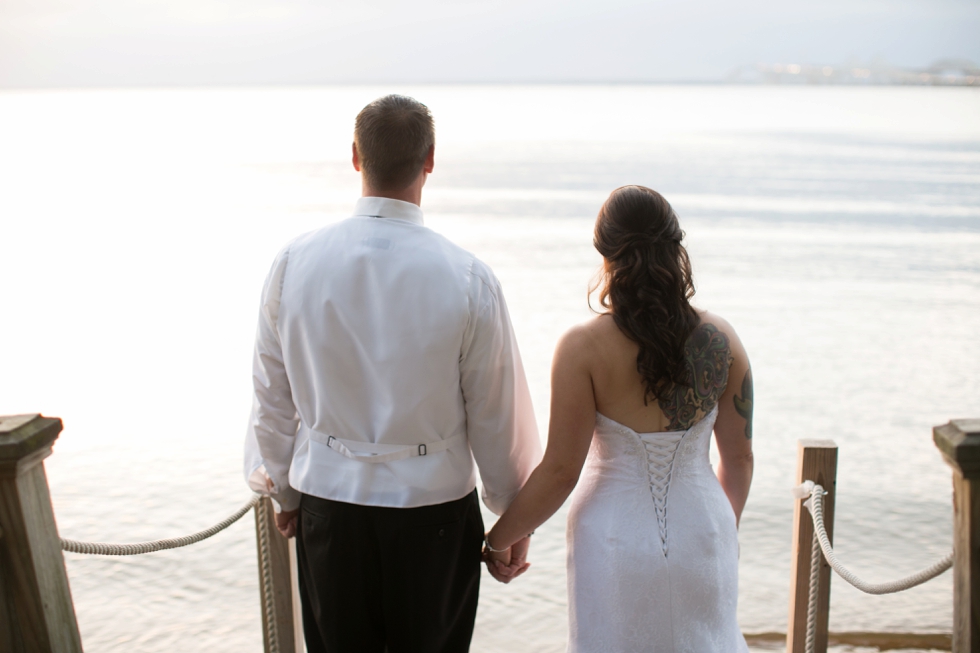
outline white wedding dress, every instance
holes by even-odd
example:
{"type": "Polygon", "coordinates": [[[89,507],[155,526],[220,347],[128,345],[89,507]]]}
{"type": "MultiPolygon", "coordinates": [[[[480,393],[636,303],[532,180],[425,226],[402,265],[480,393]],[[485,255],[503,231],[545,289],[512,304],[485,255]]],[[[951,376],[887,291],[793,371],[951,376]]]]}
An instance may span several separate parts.
{"type": "Polygon", "coordinates": [[[748,649],[737,622],[738,543],[734,513],[709,463],[709,444],[718,407],[687,431],[639,433],[598,413],[592,445],[571,505],[568,522],[569,653],[745,653],[748,649]]]}

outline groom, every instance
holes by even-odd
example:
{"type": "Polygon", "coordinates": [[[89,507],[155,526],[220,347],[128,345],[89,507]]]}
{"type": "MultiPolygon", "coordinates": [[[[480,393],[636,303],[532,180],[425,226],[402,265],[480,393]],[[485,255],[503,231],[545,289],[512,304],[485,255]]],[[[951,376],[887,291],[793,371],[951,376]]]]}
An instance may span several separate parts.
{"type": "MultiPolygon", "coordinates": [[[[434,124],[428,108],[413,99],[391,94],[369,103],[356,117],[352,166],[361,173],[362,195],[349,219],[294,239],[276,257],[263,288],[253,364],[254,403],[246,442],[245,472],[251,487],[272,496],[277,508],[276,522],[285,537],[296,536],[305,634],[308,652],[467,652],[478,600],[483,524],[475,488],[478,466],[486,505],[498,515],[508,507],[540,459],[540,445],[524,371],[500,284],[488,266],[422,224],[421,191],[434,165],[434,124]]],[[[528,538],[513,547],[511,567],[492,571],[504,581],[523,570],[528,538]]]]}

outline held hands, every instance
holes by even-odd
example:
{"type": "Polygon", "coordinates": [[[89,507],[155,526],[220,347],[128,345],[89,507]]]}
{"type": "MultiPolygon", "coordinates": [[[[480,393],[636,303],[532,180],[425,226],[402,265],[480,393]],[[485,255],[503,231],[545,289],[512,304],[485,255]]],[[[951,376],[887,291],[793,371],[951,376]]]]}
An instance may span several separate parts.
{"type": "Polygon", "coordinates": [[[531,564],[526,560],[530,544],[530,535],[517,542],[508,549],[501,551],[490,551],[486,546],[484,549],[483,558],[491,575],[498,581],[506,584],[526,572],[531,564]]]}
{"type": "Polygon", "coordinates": [[[288,539],[294,537],[296,533],[299,509],[289,511],[282,511],[275,514],[275,518],[276,526],[282,536],[288,539]]]}

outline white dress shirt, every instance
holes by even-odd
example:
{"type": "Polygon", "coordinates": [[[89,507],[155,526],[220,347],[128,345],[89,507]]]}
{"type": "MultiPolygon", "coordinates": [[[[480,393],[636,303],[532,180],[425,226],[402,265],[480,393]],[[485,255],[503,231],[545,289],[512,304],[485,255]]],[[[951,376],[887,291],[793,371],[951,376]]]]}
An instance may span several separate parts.
{"type": "Polygon", "coordinates": [[[507,508],[541,458],[541,447],[521,359],[499,282],[486,264],[423,225],[423,213],[417,205],[387,198],[368,197],[358,200],[353,217],[293,240],[276,258],[263,289],[253,365],[254,403],[246,439],[245,474],[251,488],[271,495],[281,509],[292,510],[299,506],[300,493],[361,505],[411,508],[461,499],[476,487],[474,457],[482,478],[484,503],[498,515],[507,508]]]}

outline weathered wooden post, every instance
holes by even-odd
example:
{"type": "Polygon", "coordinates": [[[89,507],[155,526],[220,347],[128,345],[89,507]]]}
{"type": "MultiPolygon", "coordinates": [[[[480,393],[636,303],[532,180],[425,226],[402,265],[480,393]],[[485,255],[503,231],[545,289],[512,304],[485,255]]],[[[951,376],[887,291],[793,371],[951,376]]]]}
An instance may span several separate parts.
{"type": "Polygon", "coordinates": [[[959,419],[933,429],[934,441],[953,471],[954,539],[954,621],[952,649],[954,653],[975,653],[980,650],[980,419],[959,419]]]}
{"type": "MultiPolygon", "coordinates": [[[[805,645],[813,530],[812,518],[802,501],[796,501],[794,512],[794,525],[792,547],[789,613],[787,636],[787,653],[804,653],[805,645]]],[[[833,541],[834,510],[836,493],[837,445],[831,440],[805,440],[798,441],[798,464],[796,480],[797,484],[809,480],[822,486],[828,494],[823,499],[824,521],[829,539],[833,541]]],[[[825,653],[827,649],[831,568],[821,555],[814,650],[818,653],[825,653]]]]}
{"type": "Polygon", "coordinates": [[[82,648],[44,468],[43,461],[52,451],[52,444],[62,430],[61,420],[33,415],[0,416],[0,561],[0,650],[4,653],[81,653],[82,648]]]}
{"type": "Polygon", "coordinates": [[[274,511],[270,498],[262,498],[255,510],[258,562],[265,652],[270,653],[277,650],[281,653],[304,653],[305,647],[303,635],[296,568],[295,541],[284,538],[276,529],[274,511]]]}

